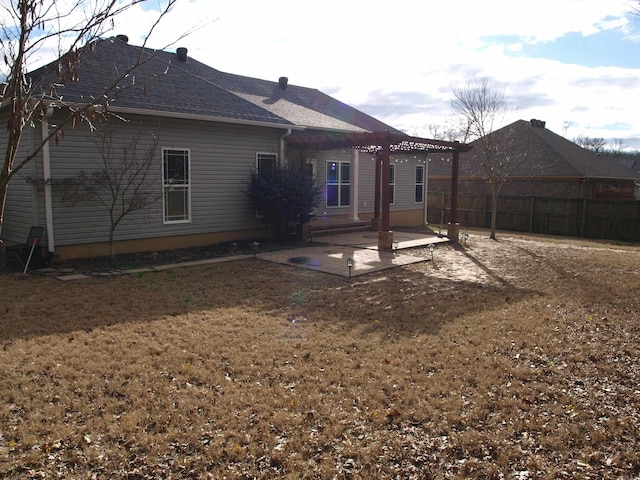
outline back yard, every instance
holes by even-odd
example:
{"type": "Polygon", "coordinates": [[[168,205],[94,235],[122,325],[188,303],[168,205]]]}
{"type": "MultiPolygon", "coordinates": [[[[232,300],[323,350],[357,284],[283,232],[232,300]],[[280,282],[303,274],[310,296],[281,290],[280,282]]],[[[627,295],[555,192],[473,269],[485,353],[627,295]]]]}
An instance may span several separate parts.
{"type": "MultiPolygon", "coordinates": [[[[62,282],[53,278],[33,276],[21,281],[9,274],[0,274],[0,478],[292,478],[354,478],[640,478],[640,248],[502,234],[497,243],[475,233],[460,249],[439,245],[431,261],[349,279],[252,259],[112,278],[62,282]]],[[[431,258],[427,248],[411,252],[431,258]]]]}

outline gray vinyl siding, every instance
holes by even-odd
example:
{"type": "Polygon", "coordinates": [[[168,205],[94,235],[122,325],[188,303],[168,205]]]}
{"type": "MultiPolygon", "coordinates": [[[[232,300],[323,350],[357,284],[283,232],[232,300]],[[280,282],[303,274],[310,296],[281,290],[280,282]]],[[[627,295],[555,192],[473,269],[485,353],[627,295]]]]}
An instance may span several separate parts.
{"type": "MultiPolygon", "coordinates": [[[[128,116],[128,123],[112,120],[120,148],[127,144],[135,131],[140,131],[145,139],[152,130],[160,137],[156,154],[157,169],[155,173],[158,196],[158,201],[145,209],[128,215],[115,230],[115,241],[263,228],[245,193],[250,174],[255,168],[256,153],[279,153],[280,138],[285,129],[241,126],[209,122],[128,116]],[[164,223],[162,205],[162,148],[183,149],[190,151],[191,219],[186,223],[164,223]]],[[[42,190],[26,183],[26,177],[42,178],[42,161],[40,156],[15,176],[10,186],[2,238],[19,242],[24,241],[31,225],[45,225],[44,196],[42,190]]],[[[56,245],[67,245],[101,242],[108,240],[109,218],[104,208],[91,205],[63,203],[60,191],[53,189],[53,232],[56,245]]],[[[88,175],[101,168],[96,136],[85,123],[75,128],[67,127],[63,138],[50,144],[51,176],[53,180],[76,177],[82,170],[88,175]]],[[[415,209],[414,195],[416,159],[410,158],[406,161],[396,163],[396,200],[391,210],[415,209]]],[[[369,154],[360,153],[359,213],[373,212],[374,196],[375,162],[369,154]]],[[[319,184],[326,185],[326,161],[349,161],[353,166],[353,153],[350,149],[329,151],[320,151],[309,157],[316,161],[316,173],[319,184]]],[[[21,150],[21,155],[39,142],[40,129],[26,129],[21,150]]],[[[318,210],[329,215],[349,214],[349,207],[327,207],[324,197],[318,210]]],[[[56,124],[56,115],[49,123],[56,124]]]]}
{"type": "MultiPolygon", "coordinates": [[[[39,207],[39,201],[37,188],[31,184],[27,183],[27,178],[41,177],[41,164],[38,158],[35,158],[13,176],[9,184],[4,213],[1,238],[5,240],[21,243],[26,241],[31,226],[38,225],[44,225],[44,217],[39,213],[45,210],[39,207]]],[[[14,167],[27,155],[34,150],[40,138],[39,124],[36,128],[28,127],[24,129],[14,167]]],[[[0,136],[0,148],[2,152],[6,152],[7,142],[6,128],[0,136]]],[[[5,125],[7,120],[6,115],[1,115],[0,120],[5,125]]],[[[43,238],[43,243],[46,243],[46,238],[43,238]]]]}
{"type": "MultiPolygon", "coordinates": [[[[284,130],[183,120],[142,118],[129,117],[130,123],[126,126],[119,124],[116,130],[133,129],[158,132],[159,142],[156,156],[157,166],[157,188],[160,193],[162,186],[162,148],[187,149],[190,153],[191,221],[187,223],[163,223],[162,199],[141,211],[132,213],[124,219],[115,231],[115,240],[136,239],[250,229],[262,226],[249,204],[245,191],[248,184],[250,174],[255,168],[256,152],[278,153],[279,139],[284,130]]],[[[109,220],[106,210],[90,205],[64,205],[59,194],[54,194],[54,217],[56,245],[102,242],[108,240],[109,220]]],[[[96,137],[84,126],[66,132],[63,142],[51,147],[52,179],[77,176],[81,169],[88,173],[99,168],[98,151],[92,140],[96,137]]],[[[123,138],[123,146],[127,141],[124,134],[116,138],[123,138]]]]}
{"type": "Polygon", "coordinates": [[[391,211],[413,210],[424,205],[424,202],[418,203],[415,202],[415,174],[416,166],[420,161],[412,156],[405,156],[397,157],[398,161],[394,162],[395,166],[395,203],[389,207],[391,211]]]}
{"type": "Polygon", "coordinates": [[[375,183],[375,160],[373,156],[361,152],[359,156],[359,172],[360,180],[358,204],[359,213],[374,213],[375,183]]]}

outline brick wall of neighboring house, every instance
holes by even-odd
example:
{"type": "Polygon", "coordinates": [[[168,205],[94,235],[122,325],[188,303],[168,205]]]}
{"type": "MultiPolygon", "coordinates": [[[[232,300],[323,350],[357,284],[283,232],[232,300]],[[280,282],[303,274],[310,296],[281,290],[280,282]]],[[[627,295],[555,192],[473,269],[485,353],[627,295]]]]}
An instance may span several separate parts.
{"type": "MultiPolygon", "coordinates": [[[[510,195],[573,199],[577,198],[588,199],[596,198],[603,199],[634,200],[634,180],[592,180],[582,181],[582,179],[510,179],[503,184],[499,195],[511,196],[510,195]]],[[[490,195],[491,191],[486,180],[480,179],[467,179],[461,178],[457,187],[460,194],[473,194],[490,195]]],[[[428,192],[451,192],[451,178],[439,178],[429,178],[428,185],[428,192]]]]}

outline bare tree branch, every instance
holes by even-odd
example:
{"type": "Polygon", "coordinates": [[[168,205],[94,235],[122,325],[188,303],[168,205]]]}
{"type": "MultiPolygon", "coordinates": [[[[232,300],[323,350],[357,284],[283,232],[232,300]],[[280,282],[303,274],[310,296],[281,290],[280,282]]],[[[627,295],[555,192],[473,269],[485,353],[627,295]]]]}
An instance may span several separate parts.
{"type": "Polygon", "coordinates": [[[491,189],[492,201],[491,238],[496,239],[497,200],[500,190],[510,171],[511,158],[504,153],[505,147],[505,138],[494,133],[494,128],[512,108],[508,101],[504,92],[491,87],[487,79],[483,78],[470,81],[465,86],[453,90],[453,97],[451,101],[452,112],[460,119],[460,132],[463,142],[477,141],[480,145],[480,164],[491,189]]]}
{"type": "Polygon", "coordinates": [[[88,173],[81,171],[78,176],[60,179],[46,179],[61,196],[62,201],[69,206],[81,204],[97,206],[107,212],[110,222],[108,241],[110,256],[115,260],[115,251],[113,245],[115,231],[125,217],[157,202],[163,197],[159,182],[159,172],[156,159],[159,141],[155,131],[144,134],[138,129],[129,140],[123,143],[121,134],[116,142],[114,138],[114,129],[109,125],[97,132],[94,144],[101,160],[96,170],[88,173]]]}
{"type": "MultiPolygon", "coordinates": [[[[8,110],[7,133],[4,160],[0,174],[0,233],[4,222],[4,210],[9,182],[21,169],[38,156],[47,142],[60,140],[66,126],[87,123],[94,129],[96,118],[109,116],[109,105],[112,99],[127,89],[135,88],[133,72],[154,57],[144,47],[161,20],[166,17],[178,0],[162,0],[157,3],[161,6],[156,20],[147,34],[137,60],[124,71],[118,71],[114,80],[101,91],[95,93],[83,103],[69,103],[58,92],[59,87],[78,81],[78,68],[83,56],[92,49],[95,41],[112,29],[116,18],[146,0],[71,0],[67,2],[52,0],[8,0],[2,2],[0,9],[0,45],[3,51],[1,74],[5,79],[0,86],[0,108],[8,110]],[[34,127],[47,107],[68,112],[55,124],[41,141],[18,157],[23,131],[26,126],[34,127]],[[59,61],[40,68],[33,74],[27,74],[39,51],[50,47],[51,42],[56,42],[59,61]]],[[[168,47],[203,25],[202,24],[179,35],[164,47],[168,47]]]]}
{"type": "Polygon", "coordinates": [[[606,144],[606,140],[601,137],[596,137],[580,136],[574,139],[574,144],[575,143],[583,148],[591,150],[598,154],[602,152],[606,144]]]}

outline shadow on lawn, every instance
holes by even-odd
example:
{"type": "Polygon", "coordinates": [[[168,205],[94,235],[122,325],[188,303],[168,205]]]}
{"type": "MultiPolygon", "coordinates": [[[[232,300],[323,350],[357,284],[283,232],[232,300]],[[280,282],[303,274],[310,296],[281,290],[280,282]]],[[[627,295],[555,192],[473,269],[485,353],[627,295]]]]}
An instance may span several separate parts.
{"type": "Polygon", "coordinates": [[[337,327],[348,336],[354,330],[406,336],[418,334],[436,335],[443,326],[461,316],[530,296],[536,292],[518,289],[510,285],[477,260],[471,259],[500,284],[489,285],[429,277],[428,265],[397,268],[364,276],[353,280],[294,267],[247,258],[213,265],[79,281],[63,282],[50,277],[32,276],[20,282],[12,275],[0,275],[0,290],[3,298],[0,314],[0,331],[5,342],[17,339],[92,330],[127,323],[149,324],[148,328],[153,329],[152,322],[195,313],[204,313],[213,316],[232,310],[246,322],[266,315],[287,324],[292,314],[307,318],[319,327],[337,327]]]}
{"type": "Polygon", "coordinates": [[[366,290],[355,299],[351,299],[349,303],[355,304],[360,313],[355,320],[347,315],[339,321],[347,327],[352,327],[359,323],[365,333],[381,332],[398,337],[421,335],[437,335],[444,326],[462,317],[501,308],[506,305],[537,296],[539,292],[507,285],[483,284],[471,281],[436,279],[425,277],[424,272],[406,271],[398,274],[394,272],[390,277],[388,292],[379,294],[372,303],[370,294],[366,290]]]}

